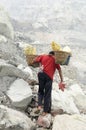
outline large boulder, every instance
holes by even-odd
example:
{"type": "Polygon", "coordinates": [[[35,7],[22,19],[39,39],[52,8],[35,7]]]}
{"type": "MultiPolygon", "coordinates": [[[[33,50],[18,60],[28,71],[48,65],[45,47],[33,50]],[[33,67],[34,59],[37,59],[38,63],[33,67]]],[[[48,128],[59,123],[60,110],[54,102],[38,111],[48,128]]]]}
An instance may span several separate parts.
{"type": "Polygon", "coordinates": [[[35,126],[34,125],[32,121],[24,114],[20,112],[7,107],[2,105],[0,105],[0,129],[3,130],[34,130],[31,128],[35,126]]]}
{"type": "Polygon", "coordinates": [[[79,114],[81,112],[86,113],[86,108],[85,110],[86,106],[86,95],[85,95],[83,90],[80,85],[76,83],[72,85],[65,88],[64,92],[63,93],[60,89],[59,91],[59,88],[56,82],[53,83],[52,99],[52,108],[57,110],[58,109],[62,109],[66,112],[72,114],[76,113],[79,114]]]}
{"type": "Polygon", "coordinates": [[[11,23],[10,18],[8,15],[8,13],[6,13],[6,12],[0,5],[0,34],[4,35],[5,36],[10,39],[14,39],[14,34],[13,27],[11,23]]]}
{"type": "Polygon", "coordinates": [[[74,102],[73,98],[66,92],[61,92],[61,90],[55,91],[54,89],[52,92],[52,109],[55,110],[61,109],[65,112],[71,114],[75,114],[75,113],[79,114],[79,111],[75,103],[74,102]]]}
{"type": "Polygon", "coordinates": [[[16,78],[15,76],[10,77],[12,76],[1,76],[0,79],[0,91],[5,92],[7,91],[9,87],[12,83],[13,82],[17,79],[16,78]]]}
{"type": "Polygon", "coordinates": [[[80,86],[81,85],[75,84],[74,84],[70,86],[69,89],[69,93],[72,98],[73,96],[74,101],[76,105],[80,111],[83,111],[83,113],[86,113],[86,96],[80,86]]]}
{"type": "Polygon", "coordinates": [[[4,62],[0,62],[0,75],[1,77],[6,76],[14,76],[18,78],[21,78],[26,80],[29,79],[29,75],[30,77],[29,73],[26,73],[20,69],[19,69],[16,67],[10,64],[8,64],[4,62]]]}
{"type": "Polygon", "coordinates": [[[52,108],[55,110],[62,109],[64,112],[72,114],[76,113],[79,114],[79,111],[75,103],[74,104],[74,99],[73,98],[69,92],[69,89],[68,91],[66,87],[64,91],[62,91],[60,90],[58,84],[55,82],[53,82],[52,98],[52,108]]]}
{"type": "Polygon", "coordinates": [[[27,65],[25,56],[22,50],[11,40],[7,39],[7,41],[4,39],[2,39],[0,43],[0,58],[5,60],[9,62],[11,64],[13,64],[17,66],[17,65],[22,64],[27,65]]]}
{"type": "Polygon", "coordinates": [[[86,115],[70,115],[72,116],[68,115],[57,115],[54,120],[53,125],[53,126],[52,130],[86,130],[86,115]]]}
{"type": "Polygon", "coordinates": [[[26,108],[29,103],[31,102],[32,96],[32,91],[30,87],[27,82],[26,82],[22,79],[17,79],[17,80],[12,83],[14,84],[12,84],[7,92],[8,97],[11,99],[13,105],[20,108],[26,108]]]}

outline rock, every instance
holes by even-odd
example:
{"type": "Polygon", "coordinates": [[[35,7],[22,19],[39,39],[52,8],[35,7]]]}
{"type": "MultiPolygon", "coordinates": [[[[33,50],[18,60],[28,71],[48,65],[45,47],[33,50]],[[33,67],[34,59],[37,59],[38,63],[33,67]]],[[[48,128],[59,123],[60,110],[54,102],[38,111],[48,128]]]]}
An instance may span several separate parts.
{"type": "Polygon", "coordinates": [[[1,34],[5,36],[10,39],[14,39],[14,34],[13,27],[11,23],[10,18],[4,9],[0,6],[0,34],[1,34]]]}
{"type": "Polygon", "coordinates": [[[32,28],[37,29],[42,27],[44,26],[40,23],[35,23],[31,25],[34,27],[32,28]]]}
{"type": "Polygon", "coordinates": [[[36,117],[35,118],[40,116],[41,113],[42,115],[43,109],[37,113],[36,114],[37,108],[36,106],[35,109],[34,107],[30,113],[31,118],[32,117],[36,117]]]}
{"type": "Polygon", "coordinates": [[[61,109],[65,112],[71,114],[79,114],[79,111],[75,103],[74,104],[73,96],[72,98],[66,89],[63,93],[61,90],[55,91],[56,90],[52,90],[52,109],[56,110],[61,109]]]}
{"type": "Polygon", "coordinates": [[[79,113],[79,111],[84,112],[82,113],[86,113],[86,109],[85,111],[86,105],[85,106],[86,102],[86,94],[85,96],[84,92],[79,84],[75,83],[74,85],[72,82],[72,85],[67,87],[64,91],[63,94],[58,88],[57,83],[53,83],[53,86],[52,97],[53,95],[52,100],[52,107],[54,107],[54,109],[59,108],[63,109],[65,112],[72,113],[70,112],[75,113],[79,113]],[[66,105],[69,104],[68,106],[70,107],[67,107],[66,105]],[[56,102],[57,100],[57,104],[56,102]]]}
{"type": "Polygon", "coordinates": [[[33,77],[33,73],[30,67],[28,66],[24,68],[26,69],[22,70],[31,77],[30,78],[31,80],[33,77]]]}
{"type": "Polygon", "coordinates": [[[73,98],[75,103],[80,111],[84,110],[82,111],[85,112],[86,112],[86,96],[80,86],[81,85],[75,84],[73,86],[72,84],[69,88],[69,92],[70,94],[73,98]]]}
{"type": "Polygon", "coordinates": [[[1,35],[0,36],[0,43],[3,42],[7,42],[7,38],[5,36],[1,35]]]}
{"type": "Polygon", "coordinates": [[[64,113],[62,109],[57,109],[59,110],[53,110],[51,111],[51,115],[54,116],[61,114],[65,114],[64,113]]]}
{"type": "Polygon", "coordinates": [[[30,85],[34,86],[35,84],[35,87],[33,88],[37,89],[35,88],[36,86],[37,84],[38,86],[38,82],[36,80],[32,79],[29,81],[29,85],[30,85]]]}
{"type": "Polygon", "coordinates": [[[68,115],[57,115],[54,120],[53,125],[53,126],[52,130],[86,130],[86,115],[70,115],[72,116],[68,115]]]}
{"type": "Polygon", "coordinates": [[[41,126],[45,128],[49,128],[51,124],[52,118],[51,120],[51,116],[52,115],[48,114],[45,116],[39,116],[38,121],[37,119],[37,123],[40,127],[41,126]]]}
{"type": "Polygon", "coordinates": [[[21,64],[17,66],[19,67],[18,68],[25,72],[25,73],[29,75],[30,79],[34,78],[33,77],[33,73],[30,67],[29,66],[25,67],[25,66],[21,64]]]}
{"type": "Polygon", "coordinates": [[[35,126],[33,122],[24,114],[20,112],[7,107],[2,105],[0,105],[0,129],[3,130],[34,130],[30,128],[33,128],[35,126]]]}
{"type": "MultiPolygon", "coordinates": [[[[73,66],[75,66],[77,71],[77,80],[83,84],[86,85],[86,69],[85,62],[83,62],[84,60],[84,58],[82,62],[80,62],[78,61],[73,63],[73,66]]],[[[82,52],[81,54],[85,57],[85,54],[84,56],[82,52]]]]}
{"type": "Polygon", "coordinates": [[[16,79],[16,77],[14,76],[10,77],[12,76],[1,76],[0,79],[0,91],[5,92],[7,91],[9,87],[16,79]]]}
{"type": "Polygon", "coordinates": [[[12,84],[7,92],[7,94],[11,100],[13,105],[20,108],[26,108],[29,103],[31,102],[32,96],[32,91],[30,87],[29,87],[27,82],[26,82],[22,79],[17,79],[17,80],[12,83],[14,84],[12,84]]]}
{"type": "Polygon", "coordinates": [[[23,64],[19,64],[17,67],[22,70],[26,68],[25,67],[23,64]]]}
{"type": "MultiPolygon", "coordinates": [[[[24,48],[30,45],[31,44],[26,43],[21,41],[22,42],[19,42],[17,43],[20,48],[24,50],[24,48]]],[[[19,33],[19,32],[18,31],[18,33],[19,33]]]]}
{"type": "Polygon", "coordinates": [[[29,74],[27,74],[23,71],[12,65],[2,62],[0,62],[0,75],[1,77],[6,76],[13,76],[21,78],[27,80],[25,79],[29,79],[29,74]]]}
{"type": "Polygon", "coordinates": [[[9,64],[13,64],[17,66],[20,64],[22,64],[26,66],[27,66],[26,58],[22,50],[23,49],[21,49],[14,43],[15,42],[9,39],[6,40],[8,41],[4,41],[2,38],[3,42],[1,40],[0,45],[0,58],[6,60],[9,64]]]}

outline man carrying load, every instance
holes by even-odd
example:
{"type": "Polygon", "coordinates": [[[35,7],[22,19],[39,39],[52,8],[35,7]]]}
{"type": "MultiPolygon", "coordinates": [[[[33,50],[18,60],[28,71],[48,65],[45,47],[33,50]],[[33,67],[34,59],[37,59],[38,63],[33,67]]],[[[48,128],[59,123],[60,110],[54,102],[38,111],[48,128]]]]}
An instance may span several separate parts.
{"type": "Polygon", "coordinates": [[[39,113],[42,108],[42,102],[44,98],[44,102],[43,115],[45,115],[51,112],[51,99],[52,83],[55,71],[57,68],[60,77],[61,83],[60,81],[59,90],[60,88],[63,92],[65,86],[64,86],[63,82],[63,78],[61,69],[60,64],[56,64],[55,61],[55,55],[54,51],[50,51],[48,55],[41,55],[34,59],[33,63],[39,62],[41,65],[42,66],[41,70],[38,74],[39,87],[38,94],[38,104],[37,113],[39,110],[39,113]]]}

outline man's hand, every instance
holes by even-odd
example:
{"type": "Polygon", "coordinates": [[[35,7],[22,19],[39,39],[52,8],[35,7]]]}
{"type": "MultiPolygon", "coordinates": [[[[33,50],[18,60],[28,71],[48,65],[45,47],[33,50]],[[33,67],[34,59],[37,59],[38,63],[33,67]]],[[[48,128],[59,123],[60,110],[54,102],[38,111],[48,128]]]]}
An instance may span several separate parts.
{"type": "Polygon", "coordinates": [[[65,84],[62,82],[60,82],[59,85],[59,90],[60,88],[63,92],[65,88],[65,84]]]}

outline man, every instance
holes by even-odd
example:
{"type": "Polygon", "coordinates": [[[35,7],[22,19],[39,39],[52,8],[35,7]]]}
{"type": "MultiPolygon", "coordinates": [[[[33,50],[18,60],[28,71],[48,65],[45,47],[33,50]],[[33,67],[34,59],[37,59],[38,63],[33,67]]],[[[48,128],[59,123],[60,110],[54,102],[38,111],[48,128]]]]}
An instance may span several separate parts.
{"type": "Polygon", "coordinates": [[[38,111],[40,111],[42,107],[42,102],[44,98],[44,102],[43,115],[45,115],[51,112],[51,99],[52,83],[54,75],[56,69],[58,69],[59,74],[61,82],[63,82],[62,72],[61,69],[60,65],[55,63],[55,55],[54,51],[50,51],[48,55],[41,55],[34,59],[34,63],[37,62],[39,62],[41,65],[41,70],[38,74],[39,87],[38,94],[38,111]]]}

